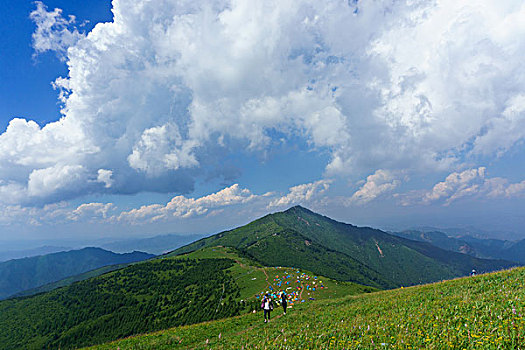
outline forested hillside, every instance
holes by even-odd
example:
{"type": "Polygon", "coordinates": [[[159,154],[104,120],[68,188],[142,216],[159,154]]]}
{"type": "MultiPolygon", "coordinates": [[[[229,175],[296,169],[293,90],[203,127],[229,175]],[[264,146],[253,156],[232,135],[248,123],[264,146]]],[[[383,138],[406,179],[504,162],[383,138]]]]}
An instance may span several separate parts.
{"type": "Polygon", "coordinates": [[[119,264],[141,261],[153,257],[154,255],[138,252],[122,254],[118,254],[98,248],[85,248],[80,250],[74,250],[20,259],[11,260],[0,263],[0,300],[8,297],[20,292],[38,287],[95,269],[105,266],[119,264]]]}
{"type": "Polygon", "coordinates": [[[33,349],[54,348],[69,349],[84,345],[94,344],[134,334],[235,315],[241,311],[241,304],[235,299],[239,290],[227,269],[235,263],[228,259],[162,259],[138,264],[47,293],[25,298],[7,300],[0,302],[0,343],[3,349],[33,349]]]}

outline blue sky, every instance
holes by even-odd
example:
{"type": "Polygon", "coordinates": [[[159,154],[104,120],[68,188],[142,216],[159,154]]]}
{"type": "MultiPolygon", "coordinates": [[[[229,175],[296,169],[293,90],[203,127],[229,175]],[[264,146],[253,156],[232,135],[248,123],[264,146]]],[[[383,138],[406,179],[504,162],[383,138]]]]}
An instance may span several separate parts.
{"type": "MultiPolygon", "coordinates": [[[[31,37],[35,29],[35,24],[28,15],[35,9],[35,3],[31,1],[4,1],[0,6],[2,17],[0,32],[2,36],[0,62],[0,76],[2,80],[0,98],[0,127],[4,132],[8,123],[12,118],[17,116],[34,119],[40,123],[46,123],[58,119],[60,115],[57,105],[57,95],[50,84],[58,77],[67,75],[67,67],[64,63],[59,61],[53,53],[45,54],[33,57],[34,52],[31,41],[31,37]]],[[[110,1],[93,0],[88,3],[81,1],[51,1],[45,3],[51,8],[65,8],[76,16],[82,23],[88,21],[83,28],[88,31],[98,22],[112,20],[110,1]]]]}
{"type": "Polygon", "coordinates": [[[525,181],[525,69],[522,64],[525,52],[525,6],[519,1],[381,1],[229,1],[225,0],[177,1],[116,0],[35,2],[7,0],[0,5],[0,201],[0,241],[119,238],[169,232],[210,233],[237,226],[265,214],[299,204],[343,221],[389,229],[400,229],[418,226],[459,227],[475,226],[504,237],[524,237],[525,181]]]}

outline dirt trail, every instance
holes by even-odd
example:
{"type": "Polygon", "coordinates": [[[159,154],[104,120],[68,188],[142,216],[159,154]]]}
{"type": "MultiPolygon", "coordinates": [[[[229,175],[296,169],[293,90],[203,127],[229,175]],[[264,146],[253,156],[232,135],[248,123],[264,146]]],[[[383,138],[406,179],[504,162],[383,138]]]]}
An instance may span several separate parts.
{"type": "Polygon", "coordinates": [[[266,269],[262,268],[263,272],[265,275],[267,284],[273,288],[272,284],[270,283],[268,273],[267,275],[266,269]]]}
{"type": "MultiPolygon", "coordinates": [[[[252,330],[257,326],[260,324],[258,323],[252,326],[245,329],[237,333],[236,334],[236,335],[240,335],[247,332],[252,330]]],[[[266,281],[268,285],[273,287],[269,280],[269,277],[265,268],[261,268],[265,276],[266,281]]],[[[282,314],[279,315],[274,317],[273,316],[272,320],[278,319],[282,317],[284,315],[282,314]]],[[[273,311],[277,311],[275,307],[273,311]]]]}

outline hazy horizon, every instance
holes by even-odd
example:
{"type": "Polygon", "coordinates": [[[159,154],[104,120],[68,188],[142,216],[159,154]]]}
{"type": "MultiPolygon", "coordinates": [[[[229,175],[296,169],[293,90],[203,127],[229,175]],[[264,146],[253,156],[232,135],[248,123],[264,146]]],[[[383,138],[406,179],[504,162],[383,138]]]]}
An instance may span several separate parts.
{"type": "MultiPolygon", "coordinates": [[[[64,247],[70,249],[78,249],[90,246],[102,247],[110,243],[130,241],[140,239],[148,239],[163,236],[175,235],[180,236],[209,236],[223,231],[237,228],[251,221],[251,220],[214,231],[190,232],[158,232],[154,233],[148,232],[136,233],[132,235],[120,236],[101,236],[98,238],[93,238],[89,234],[81,237],[51,238],[53,237],[43,238],[36,237],[19,240],[15,239],[7,241],[0,240],[0,251],[22,251],[46,246],[59,247],[64,247]]],[[[450,236],[464,236],[468,235],[476,237],[514,241],[525,239],[525,235],[521,232],[515,231],[485,229],[471,225],[461,225],[453,227],[416,225],[410,226],[391,226],[387,225],[381,226],[371,225],[365,224],[359,225],[341,220],[337,220],[343,222],[361,227],[370,227],[382,230],[386,232],[400,232],[408,230],[414,230],[427,232],[432,231],[437,231],[442,232],[450,236]]],[[[254,221],[262,216],[253,218],[254,221]]]]}

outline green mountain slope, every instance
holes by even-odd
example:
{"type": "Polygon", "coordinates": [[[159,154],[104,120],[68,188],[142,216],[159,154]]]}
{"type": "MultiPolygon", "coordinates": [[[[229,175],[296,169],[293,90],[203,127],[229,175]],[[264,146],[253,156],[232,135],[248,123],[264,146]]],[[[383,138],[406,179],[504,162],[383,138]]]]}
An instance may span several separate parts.
{"type": "Polygon", "coordinates": [[[185,260],[162,259],[138,264],[47,293],[27,298],[7,300],[0,302],[0,340],[4,349],[28,349],[59,348],[66,349],[92,344],[133,334],[162,329],[172,326],[193,323],[238,314],[240,305],[233,301],[234,294],[223,296],[223,285],[229,290],[236,291],[232,277],[224,271],[233,264],[233,260],[223,259],[185,260]]]}
{"type": "Polygon", "coordinates": [[[295,309],[283,316],[263,324],[261,312],[223,320],[192,325],[129,338],[90,348],[99,350],[120,349],[253,349],[471,349],[522,349],[525,345],[525,268],[511,270],[419,286],[314,302],[295,309]]]}
{"type": "Polygon", "coordinates": [[[266,216],[247,225],[231,231],[225,232],[197,241],[168,254],[168,256],[174,256],[205,247],[220,245],[236,248],[264,265],[271,266],[294,266],[311,270],[315,272],[335,279],[344,280],[367,285],[384,288],[395,287],[395,283],[356,259],[337,250],[331,249],[320,243],[310,241],[311,238],[304,235],[293,229],[281,225],[274,220],[276,214],[266,216]]]}
{"type": "Polygon", "coordinates": [[[54,348],[68,349],[95,344],[131,335],[231,316],[258,309],[260,293],[277,291],[280,287],[274,280],[283,275],[291,276],[287,281],[290,295],[295,292],[295,303],[301,302],[299,298],[315,300],[374,291],[374,288],[334,281],[315,275],[315,281],[322,281],[323,288],[312,289],[315,284],[306,280],[307,272],[290,269],[262,267],[231,248],[212,247],[182,256],[154,259],[143,262],[62,288],[30,297],[0,301],[0,343],[3,349],[31,349],[54,348]]]}
{"type": "Polygon", "coordinates": [[[61,280],[67,277],[77,275],[104,266],[141,261],[153,257],[153,255],[140,252],[136,252],[124,254],[118,254],[98,248],[86,248],[79,250],[74,250],[21,259],[12,260],[0,263],[0,300],[20,292],[53,282],[61,280]]]}
{"type": "Polygon", "coordinates": [[[380,230],[341,223],[298,206],[285,211],[268,215],[245,226],[200,240],[176,250],[169,254],[174,255],[213,245],[221,245],[235,247],[266,265],[290,265],[307,268],[317,273],[321,273],[334,278],[387,288],[424,283],[466,275],[473,269],[480,271],[491,271],[513,266],[515,263],[499,260],[484,260],[444,250],[424,242],[417,242],[388,234],[380,230]],[[287,236],[286,240],[282,239],[283,234],[287,236]]]}
{"type": "Polygon", "coordinates": [[[51,291],[63,287],[68,286],[74,283],[96,277],[115,270],[121,269],[132,264],[132,263],[127,263],[111,265],[106,266],[96,269],[85,272],[80,274],[65,278],[61,280],[43,285],[32,289],[22,291],[11,296],[10,298],[26,297],[42,293],[51,291]]]}
{"type": "Polygon", "coordinates": [[[322,245],[315,242],[310,242],[307,237],[303,236],[295,231],[289,229],[285,229],[273,235],[265,237],[260,239],[255,243],[246,248],[245,251],[249,256],[270,266],[299,266],[305,269],[315,271],[319,274],[329,276],[338,280],[346,280],[361,284],[372,286],[379,288],[388,287],[394,287],[395,284],[386,279],[378,272],[370,268],[348,255],[334,250],[329,249],[322,245]]]}

